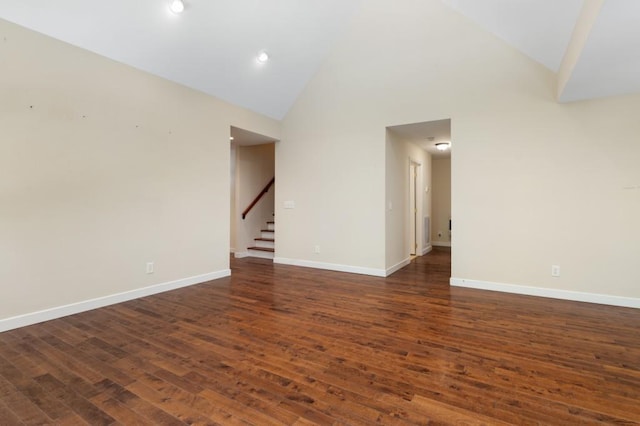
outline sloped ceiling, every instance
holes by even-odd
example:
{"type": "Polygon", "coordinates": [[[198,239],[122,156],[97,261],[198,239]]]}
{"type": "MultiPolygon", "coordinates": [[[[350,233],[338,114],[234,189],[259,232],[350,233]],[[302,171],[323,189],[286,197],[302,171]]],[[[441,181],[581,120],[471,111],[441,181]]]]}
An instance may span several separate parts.
{"type": "Polygon", "coordinates": [[[485,29],[509,43],[554,72],[558,72],[563,58],[582,8],[584,0],[565,0],[559,1],[533,0],[529,1],[517,0],[441,0],[447,5],[466,16],[485,29]]]}
{"type": "MultiPolygon", "coordinates": [[[[606,0],[602,5],[589,33],[588,38],[571,73],[571,77],[559,97],[561,101],[572,101],[633,93],[640,93],[640,0],[606,0]]],[[[596,8],[598,1],[591,7],[596,8]]]]}
{"type": "MultiPolygon", "coordinates": [[[[282,119],[321,64],[333,45],[348,28],[350,20],[357,12],[363,0],[185,0],[186,10],[180,16],[169,12],[167,0],[119,0],[99,1],[77,0],[0,0],[0,18],[4,19],[134,67],[187,86],[276,119],[282,119]],[[254,57],[263,49],[269,53],[271,60],[265,64],[258,64],[254,57]]],[[[640,92],[640,0],[440,0],[447,5],[563,77],[557,95],[561,102],[640,92]],[[582,39],[576,36],[575,28],[582,28],[582,39]]],[[[398,7],[410,7],[401,0],[396,0],[398,7]]]]}
{"type": "Polygon", "coordinates": [[[361,0],[184,0],[186,10],[177,16],[168,9],[169,0],[0,0],[0,18],[6,20],[145,71],[212,95],[229,102],[277,119],[283,118],[308,81],[317,70],[334,43],[346,28],[361,0]],[[265,64],[258,64],[256,57],[264,49],[272,59],[265,64]]]}
{"type": "Polygon", "coordinates": [[[444,3],[556,73],[567,76],[559,81],[558,100],[562,102],[574,101],[640,92],[640,1],[635,0],[440,0],[444,3]]]}

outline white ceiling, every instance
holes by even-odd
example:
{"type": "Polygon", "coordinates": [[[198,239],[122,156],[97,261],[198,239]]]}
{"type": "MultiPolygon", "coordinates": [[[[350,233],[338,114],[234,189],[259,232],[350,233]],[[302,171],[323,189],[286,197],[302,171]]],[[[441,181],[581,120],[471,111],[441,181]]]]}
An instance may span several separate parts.
{"type": "Polygon", "coordinates": [[[447,158],[451,156],[451,150],[443,151],[436,150],[436,144],[443,142],[451,142],[451,119],[445,119],[433,121],[407,124],[387,127],[388,130],[400,137],[403,141],[412,143],[420,147],[431,154],[435,158],[447,158]]]}
{"type": "Polygon", "coordinates": [[[269,143],[273,143],[277,142],[273,138],[246,130],[232,126],[231,125],[230,131],[231,143],[237,146],[246,146],[259,145],[269,143]]]}
{"type": "MultiPolygon", "coordinates": [[[[309,80],[319,68],[334,43],[344,32],[364,0],[185,0],[186,10],[178,16],[168,11],[168,0],[0,0],[0,17],[26,27],[277,119],[284,117],[309,80]],[[256,63],[255,56],[265,49],[273,59],[262,65],[256,63]]],[[[640,92],[640,0],[587,0],[592,3],[602,1],[603,5],[559,100],[566,101],[640,92]]],[[[576,24],[580,19],[584,0],[440,0],[553,71],[558,72],[576,24]]],[[[397,7],[404,7],[401,0],[396,0],[397,7]]]]}

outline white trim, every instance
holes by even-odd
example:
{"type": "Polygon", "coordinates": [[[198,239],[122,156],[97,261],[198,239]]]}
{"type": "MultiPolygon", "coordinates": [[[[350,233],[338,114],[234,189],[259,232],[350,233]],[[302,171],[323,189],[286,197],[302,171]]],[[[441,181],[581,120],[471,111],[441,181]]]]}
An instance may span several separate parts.
{"type": "Polygon", "coordinates": [[[266,259],[273,259],[274,257],[274,252],[265,252],[265,251],[249,249],[248,252],[248,256],[250,257],[266,259]]]}
{"type": "Polygon", "coordinates": [[[404,260],[391,267],[386,269],[386,275],[384,276],[388,276],[399,270],[404,267],[410,264],[412,258],[408,258],[404,260]]]}
{"type": "Polygon", "coordinates": [[[451,242],[446,242],[432,241],[431,244],[433,246],[447,247],[451,247],[451,242]]]}
{"type": "Polygon", "coordinates": [[[273,261],[278,264],[290,265],[297,266],[328,270],[351,273],[375,276],[380,277],[386,277],[386,271],[382,269],[377,269],[354,266],[338,264],[334,264],[321,262],[275,257],[273,261]]]}
{"type": "Polygon", "coordinates": [[[592,303],[634,308],[640,308],[640,298],[632,298],[619,296],[555,289],[490,282],[450,277],[450,286],[463,287],[486,290],[551,298],[575,301],[592,303]]]}
{"type": "Polygon", "coordinates": [[[423,248],[422,252],[421,253],[422,256],[427,254],[431,252],[433,248],[431,244],[428,244],[427,247],[423,248]]]}
{"type": "Polygon", "coordinates": [[[250,256],[248,251],[245,251],[241,252],[235,252],[234,255],[235,258],[243,258],[248,257],[250,256]]]}
{"type": "Polygon", "coordinates": [[[169,282],[154,285],[111,295],[87,300],[8,318],[0,319],[0,332],[18,328],[34,324],[107,306],[147,296],[226,277],[231,275],[231,269],[223,270],[169,282]]]}

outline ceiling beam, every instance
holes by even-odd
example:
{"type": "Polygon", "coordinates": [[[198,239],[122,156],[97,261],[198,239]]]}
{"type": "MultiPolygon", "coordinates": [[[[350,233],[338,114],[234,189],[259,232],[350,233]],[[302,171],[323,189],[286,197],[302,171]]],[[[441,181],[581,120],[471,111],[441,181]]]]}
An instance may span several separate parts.
{"type": "Polygon", "coordinates": [[[579,16],[558,72],[557,85],[557,100],[562,102],[562,96],[567,85],[573,74],[574,69],[579,60],[588,39],[590,33],[599,15],[605,0],[585,0],[582,10],[579,16]]]}

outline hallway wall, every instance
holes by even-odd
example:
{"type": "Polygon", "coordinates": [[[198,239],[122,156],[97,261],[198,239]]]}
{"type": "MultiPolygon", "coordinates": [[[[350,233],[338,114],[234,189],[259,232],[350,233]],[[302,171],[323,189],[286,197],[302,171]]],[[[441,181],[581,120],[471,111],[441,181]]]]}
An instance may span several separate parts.
{"type": "Polygon", "coordinates": [[[432,196],[433,198],[431,240],[434,245],[439,245],[450,246],[451,240],[449,230],[449,220],[451,217],[451,158],[436,158],[432,160],[432,196]]]}
{"type": "Polygon", "coordinates": [[[420,211],[416,223],[417,245],[418,243],[417,253],[420,254],[425,250],[423,220],[424,216],[431,216],[431,191],[425,192],[425,187],[431,187],[431,156],[425,151],[416,145],[406,141],[387,129],[386,154],[386,246],[386,260],[385,269],[389,272],[395,270],[399,266],[407,264],[409,260],[410,232],[409,163],[413,161],[420,164],[416,191],[417,195],[416,200],[420,211]]]}

